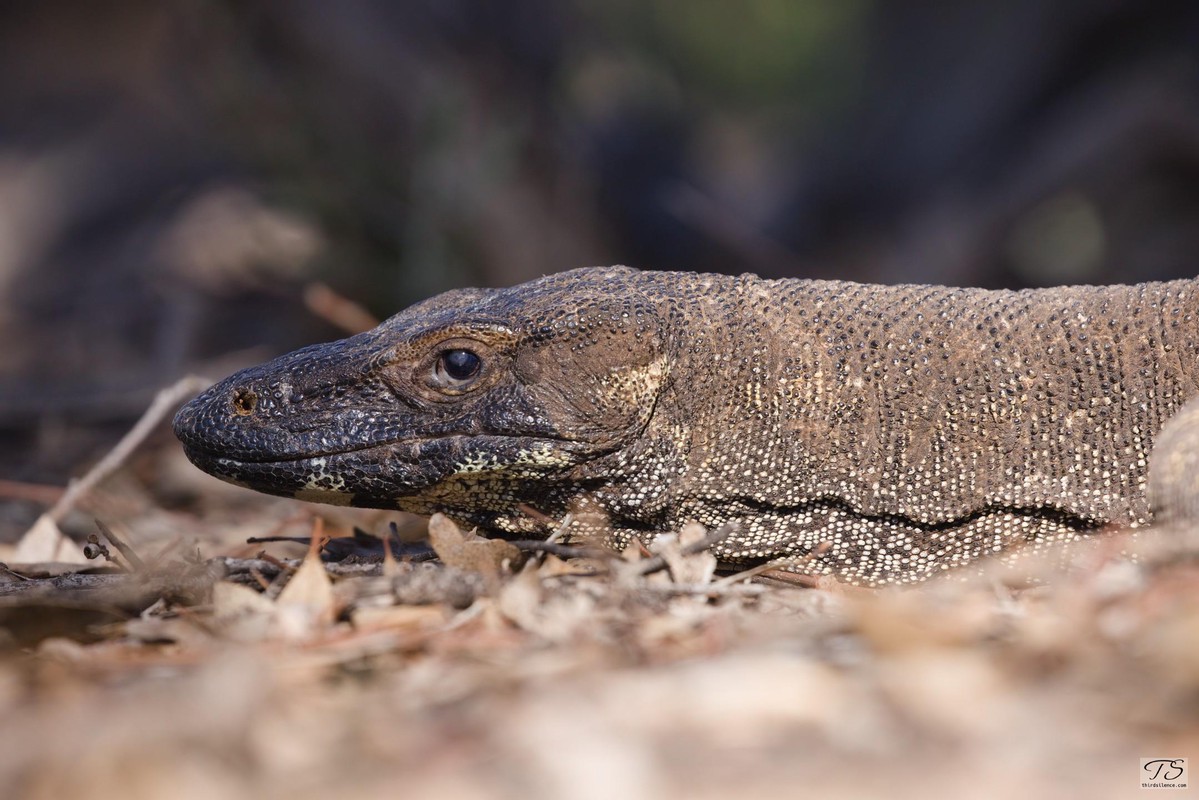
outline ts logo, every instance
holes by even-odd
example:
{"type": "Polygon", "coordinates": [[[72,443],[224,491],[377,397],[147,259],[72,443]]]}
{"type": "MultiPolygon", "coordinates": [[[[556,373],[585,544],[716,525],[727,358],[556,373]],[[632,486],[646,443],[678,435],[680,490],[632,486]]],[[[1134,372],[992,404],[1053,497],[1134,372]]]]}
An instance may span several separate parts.
{"type": "Polygon", "coordinates": [[[1184,775],[1186,767],[1186,759],[1161,759],[1145,760],[1142,767],[1146,774],[1142,778],[1151,782],[1176,782],[1184,775]]]}

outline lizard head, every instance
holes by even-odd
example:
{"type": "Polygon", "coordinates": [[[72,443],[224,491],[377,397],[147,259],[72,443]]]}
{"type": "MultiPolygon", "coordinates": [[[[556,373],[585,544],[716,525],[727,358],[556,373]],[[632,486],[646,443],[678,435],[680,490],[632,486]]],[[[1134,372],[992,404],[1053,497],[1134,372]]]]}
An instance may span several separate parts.
{"type": "Polygon", "coordinates": [[[174,428],[193,464],[220,478],[267,493],[336,504],[400,509],[423,513],[438,511],[496,530],[525,531],[531,521],[516,508],[524,502],[547,513],[560,512],[572,495],[610,475],[649,422],[669,371],[669,353],[660,312],[638,288],[637,272],[621,267],[566,272],[505,290],[458,290],[418,303],[366,333],[332,343],[309,347],[232,375],[187,404],[175,417],[174,428]]]}

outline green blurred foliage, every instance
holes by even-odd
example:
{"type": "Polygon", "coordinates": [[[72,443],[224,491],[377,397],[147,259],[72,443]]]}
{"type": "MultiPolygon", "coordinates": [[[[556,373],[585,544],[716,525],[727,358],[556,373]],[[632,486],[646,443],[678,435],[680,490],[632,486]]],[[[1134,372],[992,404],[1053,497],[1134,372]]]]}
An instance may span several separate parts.
{"type": "Polygon", "coordinates": [[[721,0],[650,0],[642,2],[603,3],[610,26],[628,41],[640,43],[647,51],[659,54],[684,85],[718,103],[746,107],[796,102],[817,112],[844,105],[858,86],[870,4],[864,0],[846,0],[842,2],[789,2],[785,0],[748,0],[732,3],[721,0]]]}

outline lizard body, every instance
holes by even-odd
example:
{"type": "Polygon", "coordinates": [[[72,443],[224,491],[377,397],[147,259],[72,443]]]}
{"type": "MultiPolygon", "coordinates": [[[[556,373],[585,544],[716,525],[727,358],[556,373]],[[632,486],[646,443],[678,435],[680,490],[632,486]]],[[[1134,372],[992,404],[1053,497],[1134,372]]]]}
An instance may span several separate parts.
{"type": "MultiPolygon", "coordinates": [[[[649,272],[616,267],[574,270],[503,290],[459,290],[419,303],[365,334],[299,351],[229,377],[180,410],[174,425],[193,463],[218,476],[262,491],[326,502],[444,514],[502,537],[545,535],[521,504],[558,519],[579,508],[602,512],[608,539],[616,545],[696,521],[710,527],[737,521],[737,530],[714,550],[729,565],[793,555],[801,571],[869,585],[912,581],[1018,545],[1076,538],[1105,525],[1144,525],[1152,519],[1146,490],[1150,452],[1162,424],[1199,392],[1199,281],[1007,291],[649,272]]],[[[593,515],[577,514],[574,533],[594,533],[593,515]]]]}

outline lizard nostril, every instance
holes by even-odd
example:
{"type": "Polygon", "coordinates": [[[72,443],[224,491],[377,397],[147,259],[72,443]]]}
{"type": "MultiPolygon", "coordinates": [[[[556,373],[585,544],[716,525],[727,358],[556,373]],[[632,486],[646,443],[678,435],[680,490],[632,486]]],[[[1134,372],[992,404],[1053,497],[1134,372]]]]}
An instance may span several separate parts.
{"type": "Polygon", "coordinates": [[[233,393],[231,401],[234,410],[237,415],[246,416],[253,413],[258,403],[258,395],[251,390],[243,389],[238,389],[233,393]]]}

